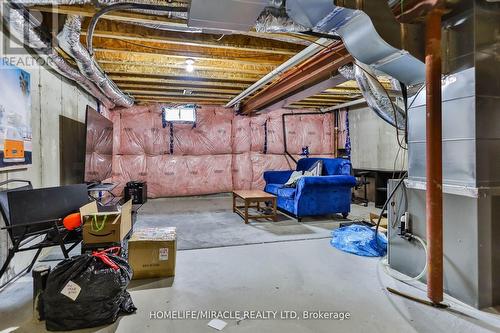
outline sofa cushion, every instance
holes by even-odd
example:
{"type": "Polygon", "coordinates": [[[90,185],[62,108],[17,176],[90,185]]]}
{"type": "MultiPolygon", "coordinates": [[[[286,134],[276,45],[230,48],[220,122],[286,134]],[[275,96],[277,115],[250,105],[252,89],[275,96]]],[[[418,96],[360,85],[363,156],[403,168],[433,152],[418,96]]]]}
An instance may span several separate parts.
{"type": "Polygon", "coordinates": [[[283,186],[283,184],[267,184],[265,188],[265,192],[270,193],[276,195],[278,195],[278,190],[282,188],[283,186]]]}
{"type": "Polygon", "coordinates": [[[306,171],[310,173],[310,176],[322,176],[322,174],[323,162],[320,160],[318,160],[306,171]]]}
{"type": "Polygon", "coordinates": [[[277,195],[280,197],[288,199],[293,199],[295,198],[296,188],[285,187],[285,188],[278,189],[277,195]]]}
{"type": "Polygon", "coordinates": [[[293,171],[293,172],[288,180],[284,185],[286,187],[295,187],[298,180],[303,176],[304,172],[302,171],[293,171]]]}

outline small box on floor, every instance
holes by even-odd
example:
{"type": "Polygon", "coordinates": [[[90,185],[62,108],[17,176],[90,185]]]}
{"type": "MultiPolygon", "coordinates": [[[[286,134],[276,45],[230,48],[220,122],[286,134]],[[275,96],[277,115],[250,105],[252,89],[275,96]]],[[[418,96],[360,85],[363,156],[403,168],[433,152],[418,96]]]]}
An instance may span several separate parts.
{"type": "Polygon", "coordinates": [[[83,244],[87,245],[92,244],[120,243],[125,239],[132,229],[132,200],[129,200],[121,207],[120,211],[112,212],[98,212],[97,205],[95,201],[88,204],[80,208],[80,212],[82,219],[82,226],[83,244]]]}
{"type": "Polygon", "coordinates": [[[139,279],[175,276],[176,248],[176,228],[165,227],[163,228],[142,228],[134,231],[128,243],[128,260],[133,270],[133,279],[139,279]]]}

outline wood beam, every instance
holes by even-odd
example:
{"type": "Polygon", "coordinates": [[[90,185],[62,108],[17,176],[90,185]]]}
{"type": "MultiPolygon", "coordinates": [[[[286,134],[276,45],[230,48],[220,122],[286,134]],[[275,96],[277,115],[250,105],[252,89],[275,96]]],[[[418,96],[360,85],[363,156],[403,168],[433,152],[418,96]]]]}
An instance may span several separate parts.
{"type": "Polygon", "coordinates": [[[168,99],[168,100],[172,99],[188,101],[193,100],[201,100],[199,99],[208,100],[218,100],[222,102],[231,100],[229,99],[231,98],[217,97],[206,97],[200,96],[200,97],[185,95],[187,96],[173,95],[175,96],[161,95],[157,95],[159,96],[151,95],[139,94],[134,96],[134,98],[139,99],[159,99],[163,100],[168,99]]]}
{"type": "Polygon", "coordinates": [[[190,97],[197,98],[199,97],[219,99],[230,99],[235,95],[220,94],[198,93],[189,95],[185,95],[181,92],[174,93],[170,92],[157,92],[153,91],[135,90],[125,90],[125,92],[130,94],[134,96],[151,96],[174,97],[186,98],[190,97]]]}
{"type": "Polygon", "coordinates": [[[275,82],[267,88],[246,100],[242,106],[241,111],[247,114],[261,109],[305,89],[336,75],[338,68],[348,63],[353,61],[353,59],[346,49],[344,45],[336,45],[315,56],[304,64],[285,74],[283,78],[275,82]]]}
{"type": "Polygon", "coordinates": [[[216,87],[218,86],[210,87],[198,87],[186,85],[181,85],[177,86],[171,85],[167,86],[161,85],[136,84],[132,83],[119,83],[119,87],[126,90],[128,89],[139,90],[158,91],[173,92],[178,91],[182,92],[185,90],[190,90],[194,92],[203,92],[222,93],[226,93],[235,95],[241,92],[241,89],[235,88],[235,89],[216,87]]]}
{"type": "MultiPolygon", "coordinates": [[[[105,51],[96,51],[95,56],[99,64],[109,63],[110,64],[121,64],[125,63],[129,65],[142,65],[156,67],[164,67],[181,69],[185,69],[186,65],[186,57],[177,57],[173,58],[169,56],[150,54],[140,54],[127,52],[105,51]]],[[[245,64],[238,62],[233,62],[225,60],[213,60],[201,60],[195,61],[195,69],[211,71],[210,70],[249,74],[259,74],[264,75],[273,70],[276,67],[272,65],[254,63],[250,64],[245,64]]]]}
{"type": "MultiPolygon", "coordinates": [[[[104,20],[142,24],[150,24],[167,26],[184,29],[188,28],[186,19],[170,18],[166,16],[158,16],[126,11],[117,11],[108,13],[101,18],[104,20]]],[[[95,15],[97,11],[95,7],[91,5],[75,6],[59,5],[61,6],[33,6],[32,9],[42,12],[67,15],[68,14],[80,15],[89,18],[95,15]]],[[[253,31],[242,33],[253,37],[262,38],[307,46],[314,42],[316,39],[315,37],[299,35],[291,33],[260,33],[253,31]]],[[[177,1],[168,3],[169,7],[189,8],[189,2],[184,3],[177,1]]]]}
{"type": "Polygon", "coordinates": [[[235,80],[219,80],[203,79],[189,78],[161,77],[144,75],[121,73],[115,73],[108,76],[118,84],[123,83],[157,84],[177,86],[180,85],[189,85],[195,87],[211,87],[215,86],[220,87],[231,87],[245,89],[251,84],[235,80]]]}
{"type": "Polygon", "coordinates": [[[243,82],[256,82],[263,75],[253,74],[232,73],[221,70],[214,71],[200,70],[196,70],[191,73],[189,73],[182,69],[163,67],[153,67],[148,65],[136,64],[114,64],[102,63],[101,68],[107,73],[117,74],[115,73],[125,74],[123,73],[162,77],[176,77],[183,78],[188,80],[193,78],[202,79],[227,80],[231,80],[243,82]]]}
{"type": "MultiPolygon", "coordinates": [[[[166,16],[152,15],[126,11],[113,11],[115,12],[110,12],[103,16],[106,20],[125,22],[129,22],[147,24],[167,24],[176,27],[186,27],[186,20],[175,18],[169,18],[166,16]]],[[[96,14],[98,10],[92,5],[75,6],[73,5],[61,5],[59,6],[33,6],[29,8],[32,10],[42,12],[69,15],[78,15],[90,18],[96,14]]]]}
{"type": "MultiPolygon", "coordinates": [[[[214,48],[205,48],[197,46],[185,46],[155,42],[138,41],[114,39],[94,37],[94,41],[93,45],[95,50],[112,50],[128,52],[135,52],[161,54],[170,56],[174,56],[186,58],[204,58],[226,60],[236,60],[241,61],[273,64],[282,63],[289,59],[290,55],[262,53],[245,51],[214,48]]],[[[84,37],[81,42],[85,43],[84,37]]]]}
{"type": "MultiPolygon", "coordinates": [[[[97,37],[145,42],[152,42],[185,46],[192,46],[206,48],[214,48],[228,50],[236,50],[246,52],[268,53],[275,54],[293,55],[301,51],[305,47],[294,44],[241,35],[229,35],[225,36],[201,33],[178,32],[156,29],[152,29],[141,26],[106,20],[102,20],[97,25],[93,36],[97,37]]],[[[86,36],[86,32],[85,23],[82,32],[82,36],[86,36]]]]}
{"type": "Polygon", "coordinates": [[[156,57],[165,61],[172,61],[170,62],[180,61],[184,62],[188,58],[192,59],[201,64],[206,63],[215,66],[223,64],[227,66],[253,66],[266,67],[271,70],[285,61],[288,57],[282,57],[276,58],[271,56],[269,57],[262,57],[254,59],[240,58],[242,59],[224,58],[220,58],[212,56],[209,54],[205,54],[202,56],[196,56],[169,54],[166,52],[158,52],[158,50],[149,49],[140,51],[140,48],[133,45],[115,45],[114,48],[102,48],[98,47],[94,49],[96,56],[100,55],[112,57],[118,57],[124,54],[132,56],[143,57],[156,57]],[[118,54],[118,56],[114,56],[114,54],[118,54]]]}

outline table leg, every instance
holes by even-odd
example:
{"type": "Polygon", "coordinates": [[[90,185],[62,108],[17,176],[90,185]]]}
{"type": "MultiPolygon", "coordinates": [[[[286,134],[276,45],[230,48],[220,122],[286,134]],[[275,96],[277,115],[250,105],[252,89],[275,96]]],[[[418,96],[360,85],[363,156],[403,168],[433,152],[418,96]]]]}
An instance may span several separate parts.
{"type": "Polygon", "coordinates": [[[248,221],[248,216],[249,216],[248,212],[249,204],[248,199],[245,199],[244,216],[245,224],[246,224],[250,223],[248,221]]]}
{"type": "Polygon", "coordinates": [[[233,213],[237,212],[236,211],[236,196],[233,192],[233,213]]]}
{"type": "Polygon", "coordinates": [[[273,198],[273,221],[276,222],[278,221],[277,216],[277,198],[273,198]]]}

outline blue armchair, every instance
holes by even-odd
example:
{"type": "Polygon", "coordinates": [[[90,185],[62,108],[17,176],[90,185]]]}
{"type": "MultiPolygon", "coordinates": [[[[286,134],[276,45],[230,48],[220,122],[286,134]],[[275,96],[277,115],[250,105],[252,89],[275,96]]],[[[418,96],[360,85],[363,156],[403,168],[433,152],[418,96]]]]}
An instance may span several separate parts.
{"type": "Polygon", "coordinates": [[[265,190],[267,192],[276,195],[278,208],[292,214],[300,221],[302,217],[307,216],[327,215],[337,213],[341,213],[345,219],[350,211],[351,199],[351,188],[355,186],[356,182],[355,177],[351,176],[351,164],[348,160],[336,158],[305,158],[298,161],[296,171],[307,171],[313,164],[319,160],[323,161],[323,175],[316,177],[308,176],[300,178],[295,188],[283,187],[290,177],[293,171],[268,171],[264,172],[264,179],[266,183],[265,190]]]}

